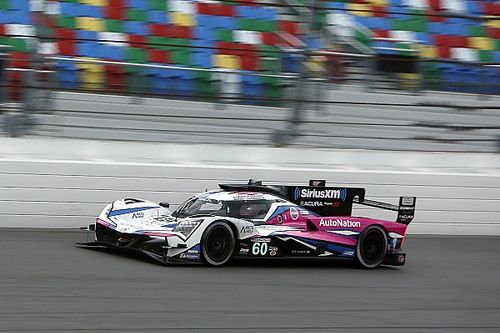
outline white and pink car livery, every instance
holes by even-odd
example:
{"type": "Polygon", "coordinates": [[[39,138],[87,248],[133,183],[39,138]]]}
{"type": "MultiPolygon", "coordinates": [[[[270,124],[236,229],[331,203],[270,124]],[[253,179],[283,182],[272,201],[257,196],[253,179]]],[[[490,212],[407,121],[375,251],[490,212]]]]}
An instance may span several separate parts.
{"type": "Polygon", "coordinates": [[[403,265],[407,256],[401,250],[408,225],[414,217],[415,197],[401,197],[398,206],[365,199],[363,188],[342,188],[319,186],[303,186],[263,185],[258,181],[242,185],[220,185],[221,189],[202,193],[189,199],[172,212],[165,203],[156,203],[130,198],[116,201],[106,207],[91,228],[97,232],[95,242],[79,244],[86,246],[105,246],[139,251],[163,263],[180,262],[202,262],[208,265],[217,266],[225,264],[233,257],[265,257],[269,258],[290,257],[335,258],[352,259],[362,267],[373,268],[382,264],[403,265]],[[353,203],[395,211],[399,214],[396,222],[370,218],[351,216],[353,203]]]}

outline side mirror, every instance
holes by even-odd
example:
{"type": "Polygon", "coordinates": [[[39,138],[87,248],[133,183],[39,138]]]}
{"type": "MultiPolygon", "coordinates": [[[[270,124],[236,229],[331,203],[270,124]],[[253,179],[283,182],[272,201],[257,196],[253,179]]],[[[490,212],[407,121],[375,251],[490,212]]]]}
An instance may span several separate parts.
{"type": "Polygon", "coordinates": [[[159,202],[159,204],[161,207],[168,208],[170,207],[170,204],[167,202],[159,202]]]}

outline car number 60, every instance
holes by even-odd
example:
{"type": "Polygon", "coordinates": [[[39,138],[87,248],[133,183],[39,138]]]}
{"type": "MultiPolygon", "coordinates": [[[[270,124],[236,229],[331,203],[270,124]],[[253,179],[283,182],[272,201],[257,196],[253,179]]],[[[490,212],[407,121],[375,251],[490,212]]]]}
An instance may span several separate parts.
{"type": "Polygon", "coordinates": [[[267,253],[268,249],[268,244],[266,243],[254,243],[252,247],[252,254],[255,255],[259,255],[259,254],[263,256],[267,253]]]}

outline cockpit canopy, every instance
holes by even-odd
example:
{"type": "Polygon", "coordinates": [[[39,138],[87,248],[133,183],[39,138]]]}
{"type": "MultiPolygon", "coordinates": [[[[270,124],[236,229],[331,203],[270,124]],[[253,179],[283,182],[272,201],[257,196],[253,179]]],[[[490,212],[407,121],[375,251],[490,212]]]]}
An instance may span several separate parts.
{"type": "Polygon", "coordinates": [[[228,193],[228,192],[211,192],[203,193],[186,201],[178,209],[173,212],[172,216],[180,218],[190,217],[200,215],[210,215],[237,218],[251,220],[263,220],[270,210],[273,203],[286,201],[273,195],[257,193],[237,192],[228,193]]]}

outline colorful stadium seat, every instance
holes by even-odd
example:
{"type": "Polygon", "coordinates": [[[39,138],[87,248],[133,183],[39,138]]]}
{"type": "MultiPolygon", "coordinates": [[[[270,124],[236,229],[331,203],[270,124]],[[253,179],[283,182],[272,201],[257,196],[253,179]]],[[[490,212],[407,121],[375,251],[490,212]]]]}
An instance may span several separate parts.
{"type": "MultiPolygon", "coordinates": [[[[149,87],[155,92],[178,92],[184,96],[201,95],[210,99],[218,88],[217,80],[228,81],[232,93],[242,93],[248,102],[253,97],[281,97],[282,87],[279,78],[251,76],[256,73],[298,72],[300,67],[301,56],[280,51],[289,44],[280,37],[283,32],[298,37],[314,48],[321,48],[321,39],[303,37],[300,23],[283,18],[276,7],[262,5],[253,0],[233,1],[199,0],[51,0],[45,8],[39,8],[38,1],[0,0],[0,44],[11,45],[11,57],[34,51],[33,38],[36,34],[33,11],[45,10],[50,16],[46,35],[52,37],[54,42],[45,41],[43,47],[45,53],[54,53],[64,57],[99,59],[119,62],[169,64],[188,69],[195,68],[200,71],[147,69],[109,64],[70,66],[68,60],[57,65],[59,85],[65,88],[76,88],[80,79],[82,88],[93,89],[106,87],[119,91],[129,86],[143,91],[149,87]],[[217,75],[207,70],[216,68],[240,72],[240,74],[217,75]],[[123,79],[128,72],[132,78],[123,79]]],[[[428,59],[452,59],[471,63],[500,61],[500,5],[499,1],[473,0],[346,0],[328,2],[329,13],[320,10],[314,21],[337,27],[337,33],[356,39],[361,43],[382,53],[402,53],[411,48],[418,50],[421,57],[428,59]],[[460,17],[447,17],[448,13],[460,17]],[[352,26],[362,27],[353,31],[352,26]]],[[[424,76],[429,79],[425,86],[435,89],[448,88],[448,84],[436,85],[440,76],[450,81],[458,76],[469,82],[471,76],[497,82],[498,69],[492,67],[489,73],[467,66],[452,67],[425,65],[424,76]]],[[[405,74],[404,81],[411,81],[415,76],[405,74]]]]}

